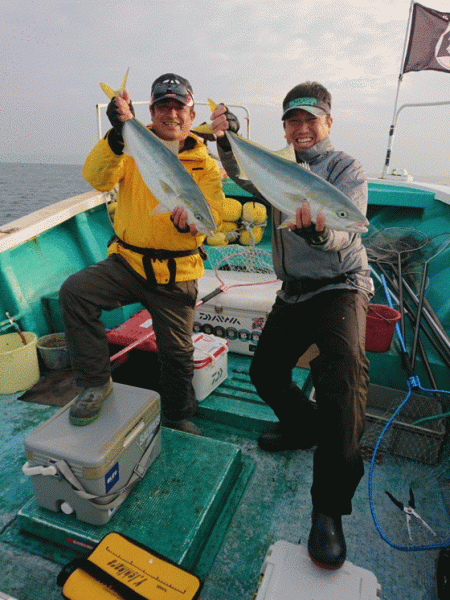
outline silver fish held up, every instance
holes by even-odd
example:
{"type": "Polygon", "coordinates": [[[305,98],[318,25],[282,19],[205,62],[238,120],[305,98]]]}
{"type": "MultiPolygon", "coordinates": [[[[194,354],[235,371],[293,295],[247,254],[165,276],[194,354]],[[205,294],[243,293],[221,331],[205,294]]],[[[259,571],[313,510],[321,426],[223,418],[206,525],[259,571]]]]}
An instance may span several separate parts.
{"type": "Polygon", "coordinates": [[[315,222],[318,213],[322,212],[325,216],[325,225],[331,229],[349,232],[363,233],[367,231],[368,220],[361,212],[340,190],[323,179],[295,162],[292,148],[292,159],[287,159],[283,155],[271,151],[245,139],[234,133],[226,131],[226,134],[244,176],[252,182],[265,199],[284,214],[286,218],[282,226],[290,222],[295,222],[295,213],[304,201],[308,201],[310,205],[312,221],[315,222]]]}
{"type": "Polygon", "coordinates": [[[208,236],[213,235],[216,229],[216,224],[209,205],[202,191],[174,153],[163,142],[136,119],[131,119],[124,123],[122,134],[125,142],[125,152],[131,156],[135,161],[142,178],[151,192],[163,207],[170,212],[177,207],[182,207],[187,211],[187,224],[194,224],[199,232],[208,236]]]}
{"type": "MultiPolygon", "coordinates": [[[[209,205],[203,193],[199,187],[178,158],[178,142],[165,142],[161,140],[146,127],[136,119],[132,118],[124,123],[122,133],[125,144],[125,152],[134,159],[141,176],[148,188],[161,205],[152,213],[167,211],[172,212],[175,207],[182,207],[187,211],[187,224],[194,224],[198,232],[202,233],[207,236],[213,235],[217,228],[209,205]]],[[[128,69],[118,90],[114,90],[103,82],[100,86],[109,99],[122,94],[125,88],[129,70],[128,69]]]]}

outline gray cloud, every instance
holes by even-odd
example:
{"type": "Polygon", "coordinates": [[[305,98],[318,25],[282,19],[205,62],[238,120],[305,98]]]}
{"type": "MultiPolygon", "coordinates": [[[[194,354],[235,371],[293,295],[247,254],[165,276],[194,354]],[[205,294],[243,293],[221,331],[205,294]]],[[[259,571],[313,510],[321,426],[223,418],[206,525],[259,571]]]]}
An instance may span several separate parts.
{"type": "MultiPolygon", "coordinates": [[[[105,101],[98,84],[102,81],[117,87],[127,67],[131,67],[128,88],[134,99],[147,100],[152,80],[164,71],[175,71],[191,79],[197,100],[213,99],[248,105],[252,116],[252,138],[274,149],[284,144],[279,107],[286,92],[300,80],[315,79],[325,84],[333,94],[335,118],[332,135],[335,144],[361,158],[370,172],[381,170],[393,108],[410,0],[196,0],[99,0],[93,3],[86,0],[2,0],[2,35],[0,39],[4,86],[0,140],[11,156],[25,161],[45,155],[59,162],[74,160],[80,163],[96,139],[95,104],[105,101]]],[[[442,112],[425,109],[406,115],[400,126],[405,129],[394,146],[393,158],[412,171],[447,170],[447,163],[429,163],[417,149],[417,129],[412,125],[419,120],[423,127],[430,127],[429,119],[440,122],[430,139],[443,157],[448,155],[449,125],[442,112]]],[[[423,72],[404,75],[399,103],[446,100],[450,78],[444,73],[423,72]]],[[[447,0],[433,0],[433,8],[450,11],[447,0]]]]}

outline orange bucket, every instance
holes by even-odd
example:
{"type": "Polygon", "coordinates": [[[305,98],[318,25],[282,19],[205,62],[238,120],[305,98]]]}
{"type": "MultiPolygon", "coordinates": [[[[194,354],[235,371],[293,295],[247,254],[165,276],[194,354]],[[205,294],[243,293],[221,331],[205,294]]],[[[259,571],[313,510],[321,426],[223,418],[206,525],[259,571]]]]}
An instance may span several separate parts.
{"type": "Polygon", "coordinates": [[[385,305],[373,304],[369,304],[366,321],[366,333],[365,350],[372,352],[387,352],[391,345],[396,323],[401,319],[401,314],[396,310],[385,305]]]}

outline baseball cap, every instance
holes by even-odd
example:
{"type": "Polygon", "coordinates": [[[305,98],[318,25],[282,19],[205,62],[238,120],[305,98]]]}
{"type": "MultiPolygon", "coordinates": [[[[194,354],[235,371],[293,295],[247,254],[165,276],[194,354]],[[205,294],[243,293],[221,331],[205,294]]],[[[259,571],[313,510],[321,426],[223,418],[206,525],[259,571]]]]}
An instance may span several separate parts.
{"type": "Polygon", "coordinates": [[[167,98],[171,98],[176,100],[187,106],[193,106],[194,104],[193,93],[192,88],[188,80],[173,73],[167,73],[159,77],[153,82],[151,90],[151,105],[159,101],[167,98]]]}
{"type": "Polygon", "coordinates": [[[304,89],[296,89],[304,86],[297,86],[297,88],[293,88],[286,96],[283,102],[283,109],[282,120],[286,119],[288,115],[292,110],[299,109],[304,110],[316,116],[330,115],[331,109],[331,103],[325,99],[321,100],[311,95],[305,95],[304,89]]]}

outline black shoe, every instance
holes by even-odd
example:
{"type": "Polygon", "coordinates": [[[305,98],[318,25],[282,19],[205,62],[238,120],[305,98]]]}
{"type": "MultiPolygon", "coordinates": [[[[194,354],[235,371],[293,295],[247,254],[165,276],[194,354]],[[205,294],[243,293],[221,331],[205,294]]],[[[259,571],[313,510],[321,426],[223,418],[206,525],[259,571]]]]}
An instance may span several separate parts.
{"type": "Polygon", "coordinates": [[[258,446],[262,449],[269,452],[275,452],[287,450],[304,449],[308,449],[314,446],[316,442],[315,436],[310,433],[302,435],[300,431],[293,432],[289,431],[278,422],[270,430],[258,436],[258,446]]]}
{"type": "Polygon", "coordinates": [[[340,515],[334,516],[330,516],[323,513],[314,513],[312,526],[308,542],[308,551],[311,558],[314,563],[323,568],[332,569],[337,569],[341,567],[345,561],[346,557],[346,545],[340,515]]]}

